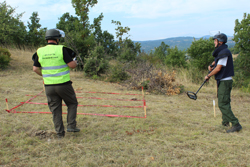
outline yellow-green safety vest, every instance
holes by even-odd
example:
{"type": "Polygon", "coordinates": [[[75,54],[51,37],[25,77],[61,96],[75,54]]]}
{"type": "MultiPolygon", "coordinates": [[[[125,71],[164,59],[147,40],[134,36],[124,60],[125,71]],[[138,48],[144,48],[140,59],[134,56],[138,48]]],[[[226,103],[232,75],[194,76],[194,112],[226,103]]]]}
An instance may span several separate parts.
{"type": "Polygon", "coordinates": [[[63,45],[47,45],[47,46],[39,48],[37,51],[38,59],[39,63],[41,64],[42,70],[41,70],[45,86],[46,84],[48,85],[59,84],[64,83],[70,81],[70,71],[68,65],[64,62],[63,55],[63,45]]]}

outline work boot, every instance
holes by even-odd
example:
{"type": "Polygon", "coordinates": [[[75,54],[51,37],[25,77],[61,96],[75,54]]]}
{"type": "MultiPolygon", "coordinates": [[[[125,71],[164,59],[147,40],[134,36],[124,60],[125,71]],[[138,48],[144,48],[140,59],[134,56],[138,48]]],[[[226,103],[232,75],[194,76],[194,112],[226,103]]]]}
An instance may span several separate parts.
{"type": "Polygon", "coordinates": [[[73,129],[69,128],[68,127],[67,132],[79,132],[80,130],[81,129],[75,128],[73,129]]]}
{"type": "Polygon", "coordinates": [[[63,133],[57,133],[58,140],[59,139],[61,139],[65,137],[65,131],[61,132],[63,133]]]}
{"type": "Polygon", "coordinates": [[[237,132],[241,130],[242,128],[242,127],[239,123],[234,126],[232,126],[232,128],[228,130],[227,129],[227,133],[232,133],[236,131],[237,132]]]}

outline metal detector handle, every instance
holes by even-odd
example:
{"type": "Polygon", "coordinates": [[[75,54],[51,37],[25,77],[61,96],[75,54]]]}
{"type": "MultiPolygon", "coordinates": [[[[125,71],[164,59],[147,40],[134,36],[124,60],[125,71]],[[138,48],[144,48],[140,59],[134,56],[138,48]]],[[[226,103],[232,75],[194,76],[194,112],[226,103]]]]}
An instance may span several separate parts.
{"type": "MultiPolygon", "coordinates": [[[[207,80],[205,79],[200,87],[195,94],[197,94],[202,87],[209,79],[207,80]]],[[[207,73],[210,74],[212,72],[210,71],[207,73]]],[[[210,67],[212,66],[214,65],[210,65],[210,67]]]]}

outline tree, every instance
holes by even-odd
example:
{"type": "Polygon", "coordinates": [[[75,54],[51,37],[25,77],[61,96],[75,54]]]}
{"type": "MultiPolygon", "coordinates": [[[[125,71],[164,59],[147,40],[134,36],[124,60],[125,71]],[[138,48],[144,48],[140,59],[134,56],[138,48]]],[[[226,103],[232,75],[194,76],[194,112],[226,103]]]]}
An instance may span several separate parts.
{"type": "Polygon", "coordinates": [[[208,65],[212,63],[214,60],[214,56],[213,58],[212,53],[214,50],[214,45],[213,40],[212,38],[206,39],[200,38],[202,39],[196,40],[194,38],[194,40],[191,45],[187,50],[187,51],[191,65],[192,66],[199,69],[200,70],[207,70],[208,65]]]}
{"type": "Polygon", "coordinates": [[[168,45],[163,42],[160,43],[162,44],[158,47],[155,47],[153,52],[152,49],[148,56],[144,55],[144,58],[154,64],[160,64],[164,63],[165,60],[167,55],[167,50],[169,47],[169,45],[168,45]]]}
{"type": "Polygon", "coordinates": [[[183,68],[187,67],[187,64],[185,55],[185,51],[178,50],[177,46],[173,47],[175,48],[168,48],[167,51],[168,53],[165,59],[165,64],[172,67],[185,67],[183,68]]]}
{"type": "Polygon", "coordinates": [[[56,26],[57,28],[65,31],[66,32],[76,31],[74,30],[76,29],[74,28],[79,27],[79,21],[78,17],[75,17],[71,15],[67,12],[68,13],[64,13],[59,19],[59,23],[56,24],[56,26]]]}
{"type": "Polygon", "coordinates": [[[122,43],[122,36],[125,34],[129,34],[127,33],[131,30],[130,29],[129,27],[123,27],[121,26],[121,22],[120,21],[116,21],[112,20],[112,24],[118,25],[117,26],[116,30],[115,28],[116,32],[116,38],[118,38],[120,43],[121,41],[122,43]]]}
{"type": "Polygon", "coordinates": [[[160,46],[155,48],[155,52],[154,53],[155,57],[157,57],[160,61],[164,62],[165,59],[167,55],[167,50],[169,47],[169,45],[168,45],[163,42],[162,41],[160,46]]]}
{"type": "Polygon", "coordinates": [[[80,56],[83,63],[90,53],[90,50],[93,50],[97,45],[94,34],[92,33],[91,26],[89,23],[89,16],[88,18],[90,8],[97,4],[97,0],[72,0],[72,5],[75,9],[75,10],[77,17],[69,16],[69,14],[64,14],[60,19],[60,21],[58,25],[57,23],[57,28],[61,27],[60,28],[65,31],[66,35],[65,44],[70,47],[80,56]],[[68,23],[65,25],[64,27],[64,23],[68,23]],[[74,26],[70,26],[70,24],[72,25],[74,26]]]}
{"type": "Polygon", "coordinates": [[[136,55],[137,57],[141,51],[140,50],[141,46],[140,43],[137,42],[135,43],[130,39],[127,37],[124,39],[123,40],[123,35],[128,33],[130,30],[130,28],[129,27],[125,27],[121,26],[121,22],[120,21],[116,21],[112,20],[112,24],[118,25],[117,26],[117,28],[115,28],[116,32],[116,38],[118,38],[118,41],[116,42],[116,46],[114,49],[116,50],[115,57],[117,57],[119,61],[132,61],[136,59],[136,55]]]}
{"type": "Polygon", "coordinates": [[[94,50],[92,51],[91,51],[90,55],[86,60],[85,66],[84,67],[84,71],[87,75],[88,76],[99,76],[104,73],[108,68],[108,62],[105,58],[105,55],[103,46],[96,46],[94,50]]]}
{"type": "Polygon", "coordinates": [[[33,12],[31,18],[30,16],[30,21],[32,22],[28,22],[28,29],[29,27],[28,35],[27,39],[29,44],[36,47],[41,46],[46,44],[45,37],[46,28],[41,28],[41,24],[39,24],[40,19],[38,18],[38,14],[37,12],[33,12]]]}
{"type": "Polygon", "coordinates": [[[240,23],[238,19],[236,19],[235,24],[234,32],[234,36],[233,40],[235,41],[235,49],[239,51],[239,55],[236,60],[236,70],[240,71],[243,75],[244,76],[249,77],[250,75],[250,26],[249,28],[250,22],[250,14],[248,14],[244,13],[243,19],[240,23]]]}
{"type": "Polygon", "coordinates": [[[15,12],[15,8],[13,8],[5,3],[7,2],[5,1],[1,3],[0,4],[0,28],[0,44],[3,45],[16,45],[20,47],[26,43],[25,38],[27,34],[26,28],[23,23],[23,22],[19,21],[23,14],[24,13],[18,14],[14,16],[15,12]]]}
{"type": "Polygon", "coordinates": [[[4,69],[8,66],[11,59],[11,57],[10,59],[11,55],[8,49],[2,48],[0,46],[0,70],[3,69],[4,69]]]}
{"type": "Polygon", "coordinates": [[[122,41],[122,44],[120,41],[119,49],[119,53],[118,60],[122,61],[123,62],[134,61],[139,53],[141,52],[140,50],[141,46],[140,43],[134,43],[131,39],[127,38],[126,39],[122,41]]]}
{"type": "Polygon", "coordinates": [[[239,52],[239,54],[235,60],[234,62],[235,72],[234,81],[234,86],[241,88],[245,91],[250,92],[250,83],[249,85],[250,79],[250,31],[250,26],[249,28],[250,22],[250,14],[248,14],[244,13],[243,18],[240,22],[237,18],[235,22],[234,35],[233,41],[235,41],[235,50],[239,52]]]}
{"type": "Polygon", "coordinates": [[[103,32],[101,28],[101,22],[103,18],[104,17],[102,13],[96,18],[94,18],[94,21],[92,25],[90,26],[92,30],[95,37],[95,40],[98,45],[102,45],[104,48],[105,53],[113,57],[115,53],[115,49],[116,47],[115,43],[114,36],[107,31],[105,31],[103,32]]]}

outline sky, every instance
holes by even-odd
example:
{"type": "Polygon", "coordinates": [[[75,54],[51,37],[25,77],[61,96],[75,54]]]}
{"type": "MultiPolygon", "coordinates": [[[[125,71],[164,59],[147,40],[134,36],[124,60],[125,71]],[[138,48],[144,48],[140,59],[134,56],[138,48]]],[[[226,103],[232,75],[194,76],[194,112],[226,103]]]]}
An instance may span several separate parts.
{"type": "MultiPolygon", "coordinates": [[[[115,25],[110,22],[113,20],[120,21],[123,27],[130,27],[129,38],[135,41],[157,40],[175,37],[184,37],[188,36],[197,38],[208,35],[214,36],[219,31],[233,37],[234,32],[235,22],[237,18],[240,22],[243,18],[244,13],[249,13],[250,1],[248,0],[98,0],[98,4],[91,8],[89,13],[90,23],[93,23],[93,19],[103,13],[104,17],[101,23],[102,31],[106,30],[115,36],[115,25]]],[[[67,12],[71,14],[69,15],[75,16],[75,10],[72,5],[70,0],[8,0],[5,2],[13,8],[15,8],[16,14],[24,13],[21,19],[26,26],[33,12],[38,12],[38,17],[43,28],[55,28],[61,16],[67,12]]],[[[0,0],[1,3],[5,1],[0,0]]]]}

